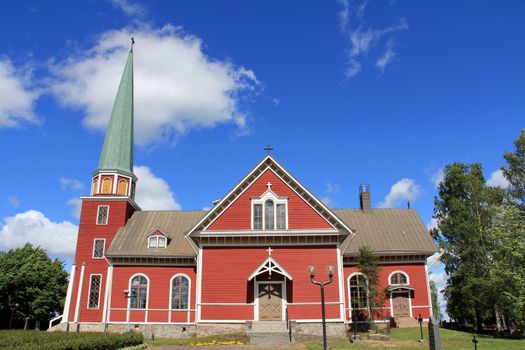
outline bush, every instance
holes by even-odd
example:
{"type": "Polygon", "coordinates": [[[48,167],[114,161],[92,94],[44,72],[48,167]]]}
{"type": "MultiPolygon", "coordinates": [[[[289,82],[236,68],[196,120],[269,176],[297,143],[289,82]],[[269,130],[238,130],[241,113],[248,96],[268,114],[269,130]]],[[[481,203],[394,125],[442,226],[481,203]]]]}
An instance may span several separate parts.
{"type": "Polygon", "coordinates": [[[82,333],[73,333],[29,331],[14,330],[12,331],[0,331],[0,349],[27,350],[114,350],[141,344],[143,343],[143,338],[142,334],[136,333],[118,334],[98,333],[92,333],[88,332],[82,333]]]}

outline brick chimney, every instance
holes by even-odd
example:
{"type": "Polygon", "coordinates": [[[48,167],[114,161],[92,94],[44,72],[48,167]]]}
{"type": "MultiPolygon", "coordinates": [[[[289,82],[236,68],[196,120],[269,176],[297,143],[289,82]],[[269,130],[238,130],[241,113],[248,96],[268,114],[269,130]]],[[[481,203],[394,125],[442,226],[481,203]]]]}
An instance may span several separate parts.
{"type": "Polygon", "coordinates": [[[369,186],[368,184],[361,184],[359,188],[359,193],[360,207],[362,211],[367,212],[365,211],[370,211],[371,207],[371,200],[369,186]]]}

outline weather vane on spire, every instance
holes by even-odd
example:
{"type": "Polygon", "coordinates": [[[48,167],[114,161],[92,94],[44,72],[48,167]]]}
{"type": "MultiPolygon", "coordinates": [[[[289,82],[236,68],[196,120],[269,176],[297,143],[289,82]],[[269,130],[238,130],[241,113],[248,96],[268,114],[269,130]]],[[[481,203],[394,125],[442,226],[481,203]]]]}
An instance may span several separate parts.
{"type": "Polygon", "coordinates": [[[274,150],[275,149],[268,144],[264,149],[266,152],[267,150],[267,154],[270,155],[270,152],[274,150]]]}
{"type": "Polygon", "coordinates": [[[131,47],[130,52],[133,52],[133,46],[135,43],[134,37],[132,35],[131,40],[131,47]]]}

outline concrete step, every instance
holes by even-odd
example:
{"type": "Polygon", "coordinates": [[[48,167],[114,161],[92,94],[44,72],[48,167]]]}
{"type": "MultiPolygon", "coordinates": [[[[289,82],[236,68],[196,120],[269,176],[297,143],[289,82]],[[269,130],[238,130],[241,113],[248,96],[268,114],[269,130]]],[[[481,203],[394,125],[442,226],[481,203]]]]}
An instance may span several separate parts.
{"type": "Polygon", "coordinates": [[[418,327],[419,325],[417,319],[409,317],[396,317],[395,320],[397,327],[401,328],[418,327]]]}
{"type": "Polygon", "coordinates": [[[289,333],[286,327],[286,321],[257,321],[252,323],[247,332],[250,339],[250,345],[285,345],[290,344],[290,338],[289,333]]]}

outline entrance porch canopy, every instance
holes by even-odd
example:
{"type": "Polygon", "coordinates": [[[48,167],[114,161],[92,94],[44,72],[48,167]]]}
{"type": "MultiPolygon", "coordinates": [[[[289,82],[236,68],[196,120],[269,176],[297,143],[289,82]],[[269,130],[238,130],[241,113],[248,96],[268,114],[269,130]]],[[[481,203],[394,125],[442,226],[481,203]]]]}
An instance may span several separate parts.
{"type": "Polygon", "coordinates": [[[290,280],[293,280],[293,277],[275,260],[272,256],[268,256],[268,257],[248,278],[248,282],[254,278],[258,275],[262,274],[267,273],[271,276],[272,272],[277,273],[284,276],[290,280]]]}

